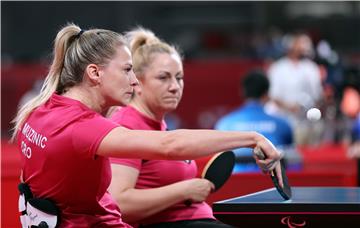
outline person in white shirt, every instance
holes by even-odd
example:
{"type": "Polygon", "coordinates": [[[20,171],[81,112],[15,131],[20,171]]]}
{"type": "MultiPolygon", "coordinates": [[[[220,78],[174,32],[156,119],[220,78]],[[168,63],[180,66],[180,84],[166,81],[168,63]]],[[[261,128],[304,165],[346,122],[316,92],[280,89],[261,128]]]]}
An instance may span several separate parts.
{"type": "MultiPolygon", "coordinates": [[[[296,34],[288,38],[288,48],[287,55],[274,62],[269,68],[268,72],[270,83],[270,89],[269,93],[271,100],[266,106],[266,110],[270,113],[283,116],[289,120],[296,132],[304,126],[305,116],[306,111],[311,108],[316,106],[321,99],[323,90],[321,82],[321,77],[320,70],[316,63],[311,60],[312,52],[313,52],[311,39],[305,34],[302,33],[296,34]]],[[[297,134],[295,133],[295,139],[297,134]]],[[[300,139],[298,141],[303,142],[300,139]]]]}

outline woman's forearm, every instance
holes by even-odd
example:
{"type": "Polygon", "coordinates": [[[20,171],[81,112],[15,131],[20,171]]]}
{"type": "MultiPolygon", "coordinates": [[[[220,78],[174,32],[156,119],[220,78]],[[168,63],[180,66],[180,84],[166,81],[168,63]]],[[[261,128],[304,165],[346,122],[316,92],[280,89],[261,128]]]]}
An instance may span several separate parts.
{"type": "Polygon", "coordinates": [[[105,156],[131,158],[154,159],[170,159],[174,160],[185,159],[193,159],[223,151],[241,147],[255,147],[260,141],[264,141],[264,137],[254,132],[247,132],[204,130],[186,130],[184,129],[164,132],[155,131],[130,130],[122,128],[116,128],[105,137],[100,145],[97,154],[105,156]]]}
{"type": "Polygon", "coordinates": [[[171,132],[165,137],[164,144],[171,148],[169,151],[168,156],[173,159],[183,159],[187,158],[194,159],[203,156],[222,151],[236,149],[234,148],[247,147],[254,148],[259,140],[262,136],[254,132],[233,132],[206,130],[176,130],[171,132]]]}

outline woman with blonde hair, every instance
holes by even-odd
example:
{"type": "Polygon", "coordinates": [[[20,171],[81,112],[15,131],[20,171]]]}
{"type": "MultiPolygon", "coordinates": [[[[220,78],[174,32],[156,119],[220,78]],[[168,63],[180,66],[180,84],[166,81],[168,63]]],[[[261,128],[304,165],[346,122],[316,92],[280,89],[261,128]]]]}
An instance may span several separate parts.
{"type": "Polygon", "coordinates": [[[253,132],[225,132],[210,130],[178,130],[166,132],[157,131],[129,130],[101,116],[111,106],[128,104],[138,83],[133,72],[131,53],[124,38],[116,32],[100,29],[82,30],[74,24],[68,24],[57,33],[54,45],[54,58],[40,94],[22,107],[14,120],[15,125],[13,137],[17,142],[22,153],[22,181],[30,187],[34,197],[50,199],[58,207],[60,214],[59,227],[129,227],[121,220],[120,210],[107,191],[111,178],[111,171],[108,157],[152,159],[192,159],[239,147],[261,147],[269,159],[257,162],[265,172],[279,167],[280,154],[263,136],[253,132]]]}
{"type": "MultiPolygon", "coordinates": [[[[216,220],[213,215],[212,209],[205,201],[208,195],[214,187],[212,183],[206,179],[196,178],[197,168],[195,161],[191,160],[159,160],[112,158],[112,179],[109,190],[121,208],[123,219],[130,224],[144,227],[231,227],[216,220]],[[192,206],[184,205],[186,201],[192,201],[192,206]]],[[[182,59],[177,49],[156,37],[152,31],[139,27],[130,31],[125,35],[129,40],[133,61],[134,72],[139,82],[139,86],[134,87],[134,94],[128,106],[120,108],[112,114],[111,119],[122,126],[136,130],[149,130],[166,131],[165,115],[176,109],[182,97],[184,85],[184,75],[182,59]]]]}

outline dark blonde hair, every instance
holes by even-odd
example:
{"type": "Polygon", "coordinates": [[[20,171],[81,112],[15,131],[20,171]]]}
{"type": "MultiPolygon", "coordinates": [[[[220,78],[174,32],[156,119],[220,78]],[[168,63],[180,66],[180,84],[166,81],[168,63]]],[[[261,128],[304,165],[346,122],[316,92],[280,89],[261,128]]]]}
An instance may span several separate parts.
{"type": "Polygon", "coordinates": [[[132,56],[133,64],[133,70],[137,77],[139,77],[145,68],[151,63],[152,59],[152,55],[155,53],[161,53],[174,54],[178,55],[181,60],[182,58],[178,49],[174,46],[167,43],[163,41],[157,37],[155,35],[151,30],[145,29],[141,27],[139,27],[127,32],[125,36],[129,43],[132,56]]]}
{"type": "Polygon", "coordinates": [[[92,29],[84,31],[78,26],[72,23],[69,23],[60,30],[56,36],[53,51],[53,61],[50,67],[49,73],[46,77],[40,93],[34,98],[21,107],[13,121],[14,125],[12,139],[14,139],[21,125],[33,110],[47,101],[54,92],[61,94],[67,89],[81,82],[82,82],[85,69],[89,64],[96,64],[102,66],[106,65],[115,55],[117,47],[127,44],[123,36],[113,31],[101,29],[92,29]]]}

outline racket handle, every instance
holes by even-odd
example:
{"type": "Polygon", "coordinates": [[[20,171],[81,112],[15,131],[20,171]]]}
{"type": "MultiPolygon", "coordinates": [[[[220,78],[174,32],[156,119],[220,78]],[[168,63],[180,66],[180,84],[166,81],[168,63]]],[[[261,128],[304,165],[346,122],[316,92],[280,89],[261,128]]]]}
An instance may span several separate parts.
{"type": "Polygon", "coordinates": [[[189,207],[192,205],[192,201],[189,199],[185,201],[184,200],[184,204],[189,207]]]}

